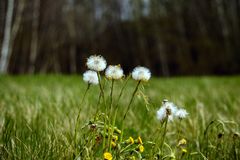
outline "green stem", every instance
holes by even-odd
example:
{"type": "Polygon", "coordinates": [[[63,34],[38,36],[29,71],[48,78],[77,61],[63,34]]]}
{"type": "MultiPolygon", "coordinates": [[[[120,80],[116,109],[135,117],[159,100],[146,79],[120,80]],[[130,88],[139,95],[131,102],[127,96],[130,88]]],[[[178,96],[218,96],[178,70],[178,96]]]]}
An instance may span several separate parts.
{"type": "Polygon", "coordinates": [[[108,111],[107,110],[105,98],[104,91],[102,84],[100,73],[101,72],[97,72],[98,77],[99,81],[99,85],[101,96],[103,99],[104,106],[106,110],[105,112],[104,123],[104,128],[103,143],[103,151],[105,149],[106,137],[106,122],[107,124],[106,116],[108,115],[106,115],[108,111]]]}
{"type": "MultiPolygon", "coordinates": [[[[110,109],[109,109],[110,113],[109,113],[109,116],[111,114],[112,104],[113,104],[113,89],[114,89],[114,79],[112,79],[112,83],[111,83],[111,92],[110,92],[110,109]]],[[[110,116],[109,117],[110,117],[110,116]]]]}
{"type": "Polygon", "coordinates": [[[104,129],[103,142],[103,152],[105,148],[106,138],[106,131],[107,123],[106,125],[107,121],[106,116],[108,115],[105,115],[104,118],[104,129]]]}
{"type": "MultiPolygon", "coordinates": [[[[178,142],[180,141],[180,131],[181,133],[180,129],[181,123],[181,118],[180,121],[178,125],[177,126],[177,140],[176,147],[175,145],[174,151],[176,151],[178,146],[178,142]]],[[[178,159],[178,155],[176,155],[177,160],[178,159]]]]}
{"type": "Polygon", "coordinates": [[[181,120],[180,118],[179,125],[176,127],[178,128],[177,131],[178,132],[177,135],[177,144],[180,139],[180,137],[181,127],[180,129],[181,124],[181,120]]]}
{"type": "Polygon", "coordinates": [[[122,142],[123,134],[124,130],[123,132],[124,121],[128,112],[129,112],[130,108],[131,105],[134,99],[134,97],[137,92],[139,86],[141,82],[142,81],[138,81],[138,82],[134,91],[132,94],[130,101],[127,107],[127,110],[124,115],[121,126],[121,132],[122,130],[121,135],[120,142],[122,142]]]}
{"type": "Polygon", "coordinates": [[[100,102],[101,100],[101,91],[99,94],[97,105],[97,109],[95,115],[96,116],[98,114],[100,102]]]}
{"type": "MultiPolygon", "coordinates": [[[[114,132],[115,122],[116,118],[118,109],[116,109],[113,119],[113,124],[112,125],[113,129],[112,130],[112,134],[111,134],[112,136],[114,132]]],[[[110,142],[110,152],[111,150],[111,140],[110,142]]]]}
{"type": "Polygon", "coordinates": [[[119,94],[115,108],[118,108],[120,99],[122,96],[124,89],[125,89],[128,82],[131,76],[129,75],[126,80],[122,88],[121,89],[120,94],[119,94]]]}
{"type": "Polygon", "coordinates": [[[103,99],[104,104],[106,107],[106,104],[104,92],[101,79],[100,72],[97,72],[98,77],[99,81],[99,85],[101,96],[103,99]]]}
{"type": "Polygon", "coordinates": [[[164,129],[163,136],[160,146],[161,152],[163,152],[163,145],[165,141],[166,134],[167,130],[168,118],[168,116],[167,116],[164,129]]]}
{"type": "Polygon", "coordinates": [[[115,126],[117,114],[118,113],[118,109],[120,98],[122,97],[124,89],[125,89],[129,80],[131,76],[129,75],[126,80],[123,86],[124,87],[122,87],[117,100],[116,102],[117,102],[115,106],[114,105],[115,111],[113,121],[113,125],[111,126],[115,126]]]}
{"type": "Polygon", "coordinates": [[[74,141],[75,145],[74,145],[76,149],[77,145],[77,136],[78,124],[80,116],[80,113],[82,108],[81,107],[84,102],[85,98],[87,93],[90,88],[91,83],[90,85],[89,82],[86,90],[85,90],[82,101],[81,101],[78,113],[75,125],[74,136],[74,141]]]}
{"type": "MultiPolygon", "coordinates": [[[[101,79],[100,72],[97,72],[98,79],[99,81],[99,85],[100,91],[97,104],[97,110],[96,108],[95,118],[98,114],[99,110],[102,96],[104,97],[104,93],[103,88],[101,83],[101,79]]],[[[105,101],[105,100],[103,97],[104,101],[105,101]]]]}
{"type": "Polygon", "coordinates": [[[130,101],[128,105],[127,110],[124,115],[123,120],[124,121],[128,112],[129,112],[130,108],[131,105],[134,99],[134,97],[137,92],[139,86],[141,82],[142,81],[138,81],[137,85],[133,93],[130,101]]]}
{"type": "MultiPolygon", "coordinates": [[[[114,79],[112,79],[111,87],[110,98],[110,102],[109,115],[108,113],[109,117],[109,124],[108,124],[110,128],[111,126],[111,116],[112,110],[113,96],[114,81],[114,79]]],[[[112,132],[112,128],[108,130],[108,144],[110,148],[110,152],[111,150],[111,146],[112,132]]]]}

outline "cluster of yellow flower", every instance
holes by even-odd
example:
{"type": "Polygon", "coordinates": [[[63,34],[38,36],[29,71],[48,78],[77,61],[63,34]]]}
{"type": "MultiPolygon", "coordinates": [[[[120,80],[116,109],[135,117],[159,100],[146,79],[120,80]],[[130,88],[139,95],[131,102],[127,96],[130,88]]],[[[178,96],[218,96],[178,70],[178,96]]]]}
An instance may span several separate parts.
{"type": "MultiPolygon", "coordinates": [[[[128,146],[125,146],[122,150],[122,152],[127,149],[129,149],[132,145],[136,145],[132,148],[134,148],[136,152],[143,153],[144,151],[143,141],[142,140],[140,136],[138,136],[138,138],[134,140],[134,138],[132,137],[130,137],[121,144],[124,144],[128,146]]],[[[109,152],[104,152],[103,156],[104,160],[111,160],[113,159],[113,155],[109,152]]],[[[133,160],[135,159],[135,156],[130,154],[128,157],[128,159],[133,160]]],[[[113,140],[112,143],[113,147],[116,147],[116,144],[113,140]]]]}

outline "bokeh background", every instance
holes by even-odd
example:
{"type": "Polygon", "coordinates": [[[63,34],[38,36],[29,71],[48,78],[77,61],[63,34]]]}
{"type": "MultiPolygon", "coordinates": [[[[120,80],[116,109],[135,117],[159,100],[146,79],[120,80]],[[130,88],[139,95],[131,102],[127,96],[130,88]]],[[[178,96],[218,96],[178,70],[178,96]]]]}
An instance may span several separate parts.
{"type": "Polygon", "coordinates": [[[0,46],[1,50],[0,65],[0,69],[1,73],[21,74],[28,73],[62,73],[67,74],[83,72],[86,68],[84,63],[87,57],[92,54],[100,54],[104,56],[110,64],[121,64],[125,71],[131,71],[134,66],[141,65],[149,67],[155,76],[196,75],[227,75],[240,74],[240,0],[129,0],[15,0],[0,0],[0,46]]]}

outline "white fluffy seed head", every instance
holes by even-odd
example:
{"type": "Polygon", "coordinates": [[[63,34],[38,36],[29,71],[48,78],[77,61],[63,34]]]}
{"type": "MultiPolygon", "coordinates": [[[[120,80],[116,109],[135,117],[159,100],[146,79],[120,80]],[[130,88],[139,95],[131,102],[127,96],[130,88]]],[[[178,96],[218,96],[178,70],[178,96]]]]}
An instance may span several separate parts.
{"type": "Polygon", "coordinates": [[[165,109],[162,107],[157,111],[157,119],[161,121],[162,121],[167,117],[165,109]]]}
{"type": "Polygon", "coordinates": [[[83,78],[83,79],[86,83],[96,85],[99,83],[98,76],[96,72],[94,71],[89,70],[85,72],[84,71],[83,78]]]}
{"type": "Polygon", "coordinates": [[[107,67],[105,74],[108,79],[112,79],[117,80],[122,78],[124,74],[123,75],[123,71],[120,65],[113,65],[115,66],[111,65],[107,67]]]}
{"type": "Polygon", "coordinates": [[[188,114],[188,112],[184,109],[178,109],[176,113],[175,114],[176,117],[180,119],[186,118],[188,114]]]}
{"type": "Polygon", "coordinates": [[[87,60],[87,63],[86,64],[89,69],[96,71],[102,71],[106,68],[107,64],[106,60],[100,55],[94,55],[90,56],[87,60]]]}
{"type": "Polygon", "coordinates": [[[168,102],[168,101],[164,103],[163,104],[159,110],[157,112],[157,119],[161,121],[165,120],[167,117],[169,121],[172,121],[173,120],[178,109],[177,108],[172,102],[168,102]]]}
{"type": "Polygon", "coordinates": [[[149,69],[148,68],[139,66],[140,67],[135,67],[132,73],[132,78],[135,80],[139,81],[143,81],[147,82],[150,78],[151,77],[151,73],[149,69]]]}

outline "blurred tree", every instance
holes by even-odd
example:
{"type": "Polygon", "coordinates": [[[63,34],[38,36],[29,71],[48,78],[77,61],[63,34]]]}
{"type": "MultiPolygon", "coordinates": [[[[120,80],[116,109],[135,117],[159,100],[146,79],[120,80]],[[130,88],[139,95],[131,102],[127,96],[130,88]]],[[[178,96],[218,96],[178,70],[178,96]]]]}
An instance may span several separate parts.
{"type": "Polygon", "coordinates": [[[239,52],[240,44],[240,0],[202,0],[200,1],[188,0],[83,0],[79,1],[75,0],[60,0],[57,2],[45,0],[1,0],[0,5],[0,33],[1,55],[0,65],[2,73],[6,72],[13,73],[46,73],[50,72],[65,73],[77,73],[81,72],[85,69],[84,60],[91,54],[101,54],[106,57],[110,64],[117,64],[121,63],[126,71],[130,71],[135,65],[144,65],[150,68],[155,75],[162,75],[167,76],[185,74],[183,75],[194,74],[236,74],[240,73],[240,56],[239,52]]]}
{"type": "Polygon", "coordinates": [[[32,21],[32,34],[31,38],[30,55],[30,62],[29,71],[30,73],[34,73],[35,71],[35,63],[38,51],[38,34],[39,20],[40,12],[39,14],[40,10],[40,0],[34,0],[33,5],[33,12],[32,16],[33,14],[32,21]]]}
{"type": "Polygon", "coordinates": [[[6,73],[9,63],[10,52],[9,51],[11,40],[11,33],[12,23],[14,7],[14,0],[8,0],[8,6],[6,16],[6,20],[5,24],[4,33],[3,42],[1,51],[0,68],[0,73],[6,73]]]}

